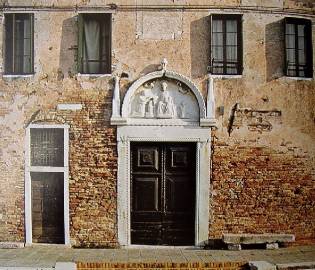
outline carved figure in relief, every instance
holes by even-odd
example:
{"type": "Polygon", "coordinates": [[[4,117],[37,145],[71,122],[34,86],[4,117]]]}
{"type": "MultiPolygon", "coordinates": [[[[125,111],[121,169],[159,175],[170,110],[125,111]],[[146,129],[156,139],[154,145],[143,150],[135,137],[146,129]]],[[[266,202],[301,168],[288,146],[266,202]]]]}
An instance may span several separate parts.
{"type": "Polygon", "coordinates": [[[154,117],[154,104],[155,104],[158,97],[153,95],[148,91],[145,90],[141,92],[142,93],[138,96],[137,107],[136,105],[136,110],[133,114],[134,116],[139,117],[154,117]]]}
{"type": "Polygon", "coordinates": [[[183,102],[181,102],[179,106],[179,118],[185,118],[185,103],[183,102]]]}
{"type": "Polygon", "coordinates": [[[151,98],[148,102],[148,110],[146,114],[146,117],[151,118],[155,117],[154,116],[154,104],[156,99],[155,98],[151,98]]]}
{"type": "Polygon", "coordinates": [[[183,94],[187,94],[188,92],[188,90],[187,89],[183,89],[182,86],[181,82],[177,82],[178,90],[179,92],[183,94]]]}
{"type": "Polygon", "coordinates": [[[167,90],[167,82],[163,81],[161,85],[161,89],[162,93],[159,102],[158,100],[157,113],[157,117],[160,118],[174,118],[176,115],[176,108],[172,98],[167,90]]]}

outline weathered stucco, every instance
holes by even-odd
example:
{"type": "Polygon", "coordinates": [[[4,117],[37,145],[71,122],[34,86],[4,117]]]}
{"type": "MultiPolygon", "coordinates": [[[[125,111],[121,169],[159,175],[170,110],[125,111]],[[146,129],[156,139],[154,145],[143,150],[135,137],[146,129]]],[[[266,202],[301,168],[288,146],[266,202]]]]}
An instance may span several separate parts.
{"type": "MultiPolygon", "coordinates": [[[[315,239],[315,87],[314,79],[298,80],[282,76],[281,38],[279,23],[286,15],[307,17],[313,21],[313,48],[315,48],[314,1],[275,0],[271,1],[257,0],[253,1],[237,0],[216,1],[196,0],[122,1],[68,1],[25,1],[23,5],[34,7],[35,22],[34,27],[34,57],[35,74],[26,78],[14,78],[0,76],[0,241],[24,241],[24,182],[25,128],[31,121],[58,122],[58,117],[70,125],[70,235],[72,244],[78,246],[117,246],[116,176],[117,172],[116,128],[110,125],[112,90],[114,83],[111,75],[92,77],[78,75],[76,69],[77,45],[77,14],[75,4],[83,12],[85,7],[98,7],[98,11],[113,2],[117,5],[117,9],[105,9],[112,12],[112,55],[113,75],[125,73],[120,82],[122,97],[130,85],[141,76],[156,70],[162,58],[166,57],[169,63],[168,68],[188,77],[198,86],[205,98],[207,90],[209,55],[209,13],[243,13],[243,75],[233,78],[214,78],[215,106],[224,108],[224,112],[216,110],[217,128],[212,132],[213,140],[211,175],[209,238],[219,238],[223,232],[283,232],[295,234],[298,241],[315,239]],[[190,6],[195,9],[172,9],[148,10],[140,6],[149,4],[190,6]],[[82,104],[82,110],[57,110],[57,104],[72,103],[82,104]],[[215,9],[219,7],[235,7],[235,9],[215,9]]],[[[21,5],[20,1],[0,1],[5,7],[4,12],[13,11],[12,7],[21,5]]],[[[0,22],[0,48],[3,48],[3,12],[0,22]]],[[[3,50],[1,50],[0,69],[3,73],[3,50]]]]}

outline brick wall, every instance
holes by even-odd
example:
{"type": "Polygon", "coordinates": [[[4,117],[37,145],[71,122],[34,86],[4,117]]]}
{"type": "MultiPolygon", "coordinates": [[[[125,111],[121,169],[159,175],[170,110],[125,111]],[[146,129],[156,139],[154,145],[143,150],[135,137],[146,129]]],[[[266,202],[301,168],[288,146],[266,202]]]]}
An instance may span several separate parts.
{"type": "Polygon", "coordinates": [[[71,237],[75,246],[85,246],[89,247],[96,246],[114,246],[117,244],[116,211],[116,177],[117,167],[116,136],[115,129],[108,126],[108,114],[111,109],[111,105],[105,98],[105,103],[99,101],[104,99],[104,95],[99,95],[93,100],[89,100],[85,103],[86,109],[74,118],[72,125],[70,136],[70,209],[71,222],[70,224],[71,232],[71,237]]]}
{"type": "Polygon", "coordinates": [[[283,146],[281,150],[276,150],[266,146],[254,146],[250,143],[236,142],[232,140],[222,141],[214,138],[213,158],[211,211],[209,229],[209,236],[215,238],[220,238],[223,233],[291,233],[296,235],[296,240],[301,243],[306,240],[315,241],[315,212],[314,163],[307,153],[299,153],[291,147],[283,146]]]}

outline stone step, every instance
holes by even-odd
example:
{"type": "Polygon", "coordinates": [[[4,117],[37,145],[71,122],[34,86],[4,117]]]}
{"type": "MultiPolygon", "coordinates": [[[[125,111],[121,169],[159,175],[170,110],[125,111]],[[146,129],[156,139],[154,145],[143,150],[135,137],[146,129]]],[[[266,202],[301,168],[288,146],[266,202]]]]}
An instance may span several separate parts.
{"type": "Polygon", "coordinates": [[[267,233],[265,234],[223,234],[222,237],[223,242],[228,245],[228,249],[233,250],[241,250],[241,245],[247,245],[264,244],[266,245],[266,249],[277,249],[278,247],[278,243],[292,242],[295,241],[295,236],[292,234],[275,234],[267,233]]]}
{"type": "Polygon", "coordinates": [[[291,242],[295,241],[295,236],[292,234],[275,234],[268,233],[264,234],[223,234],[222,238],[224,243],[229,244],[254,244],[273,243],[291,242]]]}

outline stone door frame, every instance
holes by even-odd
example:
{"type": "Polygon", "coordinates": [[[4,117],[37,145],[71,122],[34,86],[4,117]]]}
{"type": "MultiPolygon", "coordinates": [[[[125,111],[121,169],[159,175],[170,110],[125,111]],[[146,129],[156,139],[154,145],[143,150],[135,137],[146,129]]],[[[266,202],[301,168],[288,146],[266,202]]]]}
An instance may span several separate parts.
{"type": "Polygon", "coordinates": [[[65,124],[30,124],[26,129],[25,152],[25,232],[25,239],[26,245],[32,245],[32,199],[31,176],[31,172],[64,172],[64,238],[65,245],[70,246],[70,238],[69,215],[69,154],[69,125],[65,124]],[[51,167],[35,166],[31,166],[30,159],[30,129],[34,129],[37,128],[60,128],[64,130],[64,167],[51,167]]]}
{"type": "Polygon", "coordinates": [[[118,241],[121,246],[131,246],[130,227],[131,222],[130,211],[131,210],[130,203],[131,194],[130,191],[130,142],[136,141],[149,142],[196,142],[196,182],[195,237],[195,246],[201,246],[207,243],[209,227],[209,197],[210,181],[211,129],[210,127],[206,128],[197,126],[117,126],[118,162],[117,189],[118,237],[118,241]]]}

